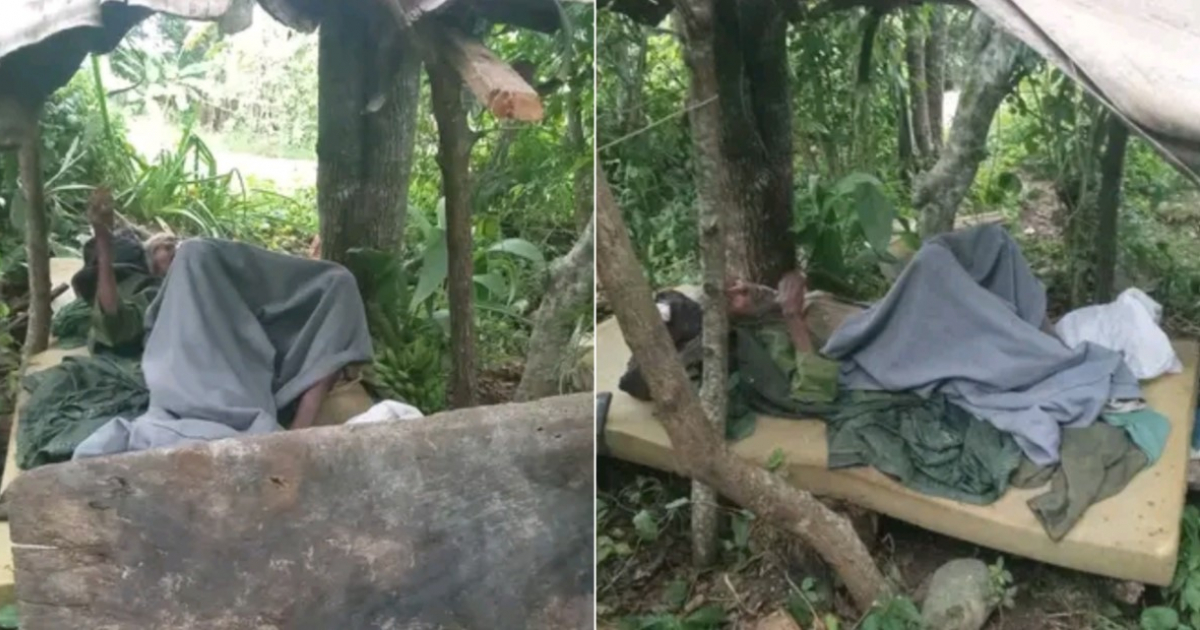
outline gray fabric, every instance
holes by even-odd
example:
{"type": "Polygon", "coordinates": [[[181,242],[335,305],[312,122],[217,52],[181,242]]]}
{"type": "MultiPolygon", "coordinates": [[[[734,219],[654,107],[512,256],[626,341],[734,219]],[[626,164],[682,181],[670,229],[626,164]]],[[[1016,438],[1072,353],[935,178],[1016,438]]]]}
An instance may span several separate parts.
{"type": "Polygon", "coordinates": [[[1200,170],[1200,64],[1194,63],[1200,48],[1200,20],[1195,19],[1197,5],[1195,0],[1055,0],[970,0],[1009,34],[1018,38],[1083,87],[1195,181],[1200,170]]]}
{"type": "Polygon", "coordinates": [[[842,360],[841,384],[846,388],[864,390],[915,391],[926,396],[937,391],[972,414],[1013,435],[1025,454],[1038,466],[1058,462],[1062,426],[1079,427],[1093,423],[1110,398],[1140,398],[1140,389],[1119,354],[1088,343],[1074,350],[1039,329],[1045,319],[1046,300],[1043,285],[1036,279],[1012,238],[998,225],[985,225],[931,239],[919,250],[885,298],[866,311],[848,318],[822,350],[826,356],[842,360]]]}
{"type": "Polygon", "coordinates": [[[96,431],[74,451],[77,458],[275,431],[279,429],[278,411],[290,404],[315,383],[353,363],[371,361],[372,349],[362,301],[352,274],[336,264],[277,254],[248,245],[218,240],[190,240],[180,245],[159,296],[146,313],[149,332],[142,363],[150,396],[150,410],[136,419],[116,418],[96,431]]]}

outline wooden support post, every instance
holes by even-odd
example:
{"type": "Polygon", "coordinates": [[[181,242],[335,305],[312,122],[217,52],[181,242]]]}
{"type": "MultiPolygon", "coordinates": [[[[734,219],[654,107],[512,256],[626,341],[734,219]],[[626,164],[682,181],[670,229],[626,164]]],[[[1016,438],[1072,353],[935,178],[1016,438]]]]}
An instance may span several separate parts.
{"type": "Polygon", "coordinates": [[[472,407],[478,403],[478,385],[473,314],[473,270],[470,202],[471,190],[469,159],[472,141],[462,97],[462,85],[454,69],[441,56],[427,60],[434,117],[437,123],[439,140],[438,162],[441,169],[445,202],[452,368],[449,401],[452,408],[472,407]]]}
{"type": "Polygon", "coordinates": [[[1124,162],[1130,130],[1118,116],[1110,114],[1107,133],[1107,145],[1101,160],[1101,179],[1097,202],[1097,222],[1095,260],[1096,284],[1094,298],[1099,303],[1106,303],[1114,300],[1118,241],[1118,224],[1124,162]]]}
{"type": "Polygon", "coordinates": [[[48,224],[44,200],[43,181],[40,158],[40,128],[35,120],[28,129],[19,151],[19,166],[21,187],[26,200],[26,240],[27,262],[30,290],[30,301],[28,325],[24,346],[24,354],[28,356],[44,351],[48,348],[51,311],[51,294],[49,262],[48,224]]]}

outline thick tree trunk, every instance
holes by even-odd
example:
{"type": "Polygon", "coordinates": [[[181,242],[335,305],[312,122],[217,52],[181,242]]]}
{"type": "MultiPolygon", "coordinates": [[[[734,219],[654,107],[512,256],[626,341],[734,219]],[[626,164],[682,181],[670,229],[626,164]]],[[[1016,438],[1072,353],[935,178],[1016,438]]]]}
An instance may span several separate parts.
{"type": "MultiPolygon", "coordinates": [[[[698,107],[718,96],[720,91],[719,57],[725,50],[719,51],[712,3],[694,0],[680,2],[679,7],[685,42],[685,59],[690,71],[689,106],[696,107],[689,116],[696,170],[694,176],[698,186],[698,219],[703,279],[703,364],[701,404],[713,434],[723,436],[727,410],[727,336],[728,324],[724,289],[727,267],[726,248],[729,220],[726,209],[737,207],[740,200],[733,194],[732,175],[722,144],[723,108],[715,104],[698,107]]],[[[714,489],[697,480],[692,483],[692,515],[693,559],[698,566],[708,566],[715,562],[718,549],[718,496],[714,489]]],[[[750,259],[743,258],[735,265],[750,265],[750,259]]],[[[755,238],[753,233],[740,235],[738,239],[755,238]]],[[[748,274],[754,271],[746,267],[742,272],[748,274]]],[[[762,114],[769,121],[772,112],[762,114]]],[[[742,249],[743,255],[754,250],[742,249]]]]}
{"type": "Polygon", "coordinates": [[[944,142],[943,121],[943,109],[945,89],[946,51],[948,35],[948,23],[945,6],[934,4],[930,9],[929,33],[926,39],[925,59],[926,101],[931,134],[932,149],[934,156],[939,155],[944,142]]]}
{"type": "Polygon", "coordinates": [[[867,610],[876,599],[887,594],[889,587],[849,520],[826,507],[810,494],[787,484],[784,480],[735,456],[727,447],[723,435],[706,422],[699,397],[693,391],[654,304],[650,288],[630,242],[628,231],[603,174],[597,177],[597,216],[598,278],[603,285],[627,343],[643,371],[655,401],[656,415],[668,432],[681,472],[713,486],[718,492],[754,512],[765,521],[797,536],[817,551],[842,579],[859,610],[867,610]]]}
{"type": "Polygon", "coordinates": [[[395,251],[403,242],[410,176],[416,133],[421,64],[419,54],[402,38],[393,38],[392,51],[385,57],[375,48],[383,30],[395,28],[393,20],[381,13],[376,17],[346,5],[331,11],[322,23],[319,35],[318,140],[318,204],[323,257],[344,263],[347,251],[355,246],[395,251]],[[375,65],[384,58],[395,65],[395,73],[382,70],[375,65]]]}
{"type": "Polygon", "coordinates": [[[569,253],[551,265],[549,286],[535,315],[524,372],[513,401],[522,402],[559,394],[563,374],[574,367],[575,353],[571,351],[571,340],[575,321],[581,310],[594,296],[594,214],[569,253]]]}
{"type": "Polygon", "coordinates": [[[976,27],[981,45],[971,62],[972,71],[962,91],[952,127],[940,157],[930,170],[919,177],[913,195],[914,205],[920,213],[922,238],[927,238],[953,229],[957,209],[972,184],[979,166],[986,157],[986,141],[992,121],[1002,101],[1015,86],[1019,79],[1021,43],[995,27],[992,21],[976,13],[976,27]]]}
{"type": "Polygon", "coordinates": [[[722,150],[731,170],[730,186],[734,187],[736,203],[729,207],[727,274],[772,286],[796,266],[796,247],[792,233],[792,136],[786,34],[787,22],[778,5],[770,0],[717,0],[714,22],[715,60],[721,115],[722,150]]]}
{"type": "Polygon", "coordinates": [[[1101,161],[1101,180],[1097,200],[1096,267],[1095,301],[1099,303],[1108,303],[1114,298],[1118,240],[1118,222],[1125,157],[1129,136],[1129,129],[1119,117],[1109,114],[1107,128],[1107,145],[1101,161]]]}
{"type": "Polygon", "coordinates": [[[926,40],[923,26],[916,12],[921,9],[911,9],[905,14],[904,23],[906,36],[905,49],[912,126],[915,142],[916,152],[923,161],[932,155],[932,137],[930,111],[928,99],[928,87],[926,77],[926,40]]]}
{"type": "Polygon", "coordinates": [[[451,408],[471,407],[477,404],[478,383],[473,314],[473,257],[470,204],[471,190],[469,164],[472,139],[463,102],[463,86],[458,74],[446,62],[430,63],[429,72],[432,107],[438,130],[438,161],[441,171],[445,204],[448,271],[448,286],[452,374],[450,383],[449,402],[451,408]]]}
{"type": "Polygon", "coordinates": [[[19,150],[19,166],[21,185],[26,201],[26,240],[27,262],[30,290],[30,300],[28,324],[23,353],[29,356],[48,349],[51,314],[51,288],[50,284],[48,218],[44,200],[43,178],[40,154],[41,150],[40,126],[34,122],[19,150]]]}

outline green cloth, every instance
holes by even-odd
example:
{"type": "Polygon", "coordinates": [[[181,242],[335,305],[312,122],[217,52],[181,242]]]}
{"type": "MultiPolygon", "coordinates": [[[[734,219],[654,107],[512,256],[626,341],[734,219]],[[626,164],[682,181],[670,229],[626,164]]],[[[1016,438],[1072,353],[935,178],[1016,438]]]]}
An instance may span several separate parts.
{"type": "Polygon", "coordinates": [[[139,363],[133,360],[105,354],[100,356],[66,357],[61,364],[27,376],[24,381],[25,388],[30,391],[30,398],[19,419],[16,459],[19,467],[23,469],[69,460],[76,446],[103,424],[117,415],[132,419],[145,412],[149,404],[149,395],[139,363]]]}
{"type": "MultiPolygon", "coordinates": [[[[795,358],[789,359],[778,333],[750,326],[734,326],[731,339],[729,413],[726,438],[736,441],[753,433],[757,413],[794,418],[819,418],[826,421],[830,468],[871,465],[917,492],[977,504],[992,503],[1007,490],[1009,477],[1020,463],[1021,453],[1013,438],[946,401],[944,397],[923,398],[912,394],[885,392],[837,392],[838,363],[813,355],[801,355],[799,361],[806,371],[798,377],[808,383],[796,388],[795,358]],[[824,393],[831,390],[837,395],[831,399],[824,393]]],[[[700,351],[688,345],[680,355],[694,382],[699,380],[700,351]]]]}
{"type": "Polygon", "coordinates": [[[926,494],[974,504],[990,504],[1007,491],[1009,477],[1022,461],[1022,453],[1012,436],[979,419],[940,396],[925,398],[912,394],[885,392],[848,391],[842,395],[839,411],[827,418],[828,464],[831,469],[869,465],[898,480],[902,485],[926,494]]]}
{"type": "Polygon", "coordinates": [[[66,349],[81,347],[88,344],[92,314],[92,308],[83,299],[75,299],[54,313],[51,324],[51,333],[57,340],[59,346],[66,349]]]}
{"type": "Polygon", "coordinates": [[[1145,408],[1136,411],[1121,413],[1102,413],[1102,419],[1111,425],[1123,428],[1135,445],[1141,449],[1147,457],[1147,466],[1151,466],[1158,461],[1165,447],[1170,431],[1170,424],[1165,416],[1149,408],[1145,408]]]}
{"type": "Polygon", "coordinates": [[[137,272],[130,272],[123,275],[118,281],[118,307],[112,315],[104,313],[97,302],[92,305],[90,346],[93,353],[109,351],[125,356],[138,356],[141,352],[145,336],[145,312],[156,296],[162,282],[154,276],[137,272]]]}
{"type": "Polygon", "coordinates": [[[1147,465],[1148,455],[1135,445],[1124,428],[1097,421],[1088,427],[1063,429],[1060,451],[1060,463],[1054,466],[1039,468],[1026,458],[1012,478],[1012,486],[1024,488],[1038,488],[1050,482],[1050,490],[1029,500],[1028,504],[1052,540],[1059,541],[1068,533],[1091,505],[1117,494],[1123,490],[1131,479],[1147,465]]]}

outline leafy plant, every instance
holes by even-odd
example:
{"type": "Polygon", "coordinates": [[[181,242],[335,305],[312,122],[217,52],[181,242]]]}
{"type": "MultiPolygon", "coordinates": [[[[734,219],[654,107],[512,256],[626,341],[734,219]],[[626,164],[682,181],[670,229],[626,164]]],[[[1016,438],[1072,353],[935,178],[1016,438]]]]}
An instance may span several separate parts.
{"type": "Polygon", "coordinates": [[[858,627],[862,630],[922,630],[923,624],[920,613],[915,604],[909,598],[900,596],[889,599],[873,608],[863,619],[858,627]]]}
{"type": "Polygon", "coordinates": [[[1004,557],[999,557],[994,565],[989,565],[989,604],[995,607],[1012,608],[1015,604],[1015,598],[1018,589],[1013,584],[1013,576],[1004,566],[1004,557]]]}

